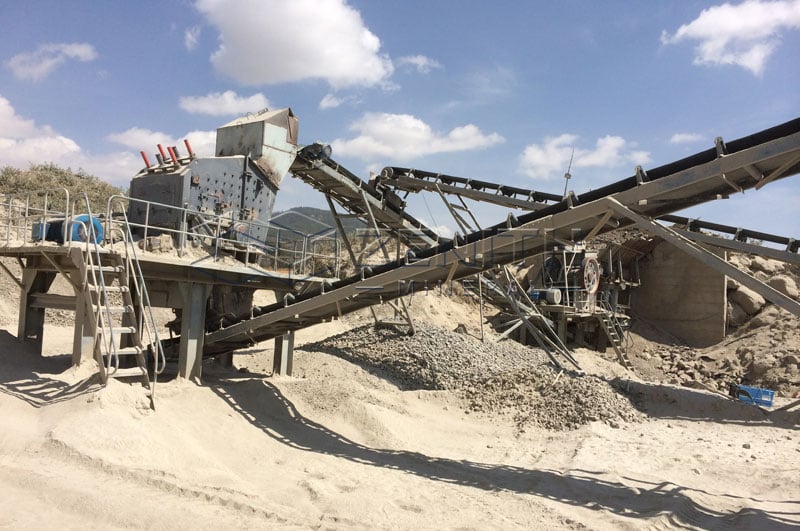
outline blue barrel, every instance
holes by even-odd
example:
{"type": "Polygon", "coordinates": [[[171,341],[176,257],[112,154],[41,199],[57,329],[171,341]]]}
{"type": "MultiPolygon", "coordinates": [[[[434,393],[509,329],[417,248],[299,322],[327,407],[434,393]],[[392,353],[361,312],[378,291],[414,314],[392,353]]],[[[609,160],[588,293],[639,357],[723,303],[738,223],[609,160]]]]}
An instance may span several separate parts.
{"type": "Polygon", "coordinates": [[[103,241],[104,232],[103,225],[99,219],[95,217],[91,217],[87,214],[83,214],[74,217],[65,227],[68,227],[69,233],[65,231],[63,240],[67,241],[67,235],[71,234],[71,241],[78,242],[86,242],[88,238],[86,232],[91,231],[94,236],[93,240],[89,240],[95,243],[99,243],[103,241]]]}

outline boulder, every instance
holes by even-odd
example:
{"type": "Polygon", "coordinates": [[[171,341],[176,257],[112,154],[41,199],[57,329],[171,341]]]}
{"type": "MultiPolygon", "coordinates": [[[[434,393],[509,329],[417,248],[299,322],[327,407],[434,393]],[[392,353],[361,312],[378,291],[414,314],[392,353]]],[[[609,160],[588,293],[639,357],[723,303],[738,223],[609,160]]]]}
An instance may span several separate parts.
{"type": "Polygon", "coordinates": [[[797,299],[800,293],[794,279],[786,275],[779,275],[773,277],[768,280],[767,284],[787,296],[793,299],[797,299]]]}
{"type": "Polygon", "coordinates": [[[770,274],[775,273],[782,270],[783,266],[782,262],[775,260],[768,259],[758,256],[753,258],[750,264],[750,268],[755,271],[762,271],[770,274]]]}
{"type": "Polygon", "coordinates": [[[749,315],[755,315],[766,303],[765,299],[759,294],[744,286],[730,293],[730,300],[740,307],[749,315]]]}
{"type": "Polygon", "coordinates": [[[774,306],[769,306],[751,320],[749,326],[751,328],[756,328],[773,325],[779,317],[779,309],[774,306]]]}
{"type": "Polygon", "coordinates": [[[728,305],[727,320],[729,326],[736,327],[740,326],[746,322],[749,317],[747,313],[737,304],[733,304],[729,302],[728,305]]]}

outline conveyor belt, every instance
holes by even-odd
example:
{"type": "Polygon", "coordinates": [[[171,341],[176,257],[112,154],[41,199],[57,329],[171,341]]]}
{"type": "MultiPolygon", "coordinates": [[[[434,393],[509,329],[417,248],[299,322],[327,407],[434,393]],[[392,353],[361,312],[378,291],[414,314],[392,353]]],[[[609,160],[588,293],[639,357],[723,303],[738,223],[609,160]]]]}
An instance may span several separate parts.
{"type": "Polygon", "coordinates": [[[409,192],[418,192],[423,190],[457,195],[479,201],[487,202],[510,208],[519,208],[527,210],[538,210],[563,199],[561,195],[547,193],[495,183],[408,168],[386,167],[382,171],[378,178],[376,183],[379,188],[390,187],[409,192]]]}
{"type": "Polygon", "coordinates": [[[380,228],[386,229],[399,236],[406,245],[414,250],[433,247],[442,241],[438,235],[412,216],[405,212],[403,200],[394,192],[388,189],[377,189],[373,184],[364,181],[327,156],[322,145],[313,143],[299,151],[290,171],[294,176],[330,197],[349,212],[371,225],[370,212],[380,228]]]}
{"type": "MultiPolygon", "coordinates": [[[[460,196],[478,201],[491,203],[510,208],[517,208],[529,211],[538,211],[555,202],[561,202],[562,196],[494,183],[407,168],[387,167],[382,170],[377,183],[378,187],[388,187],[408,192],[430,191],[460,196]]],[[[794,238],[776,235],[754,230],[668,214],[656,218],[661,221],[683,225],[690,231],[704,229],[732,235],[737,241],[758,240],[787,246],[786,252],[797,253],[800,248],[800,240],[794,238]]],[[[751,174],[756,167],[750,167],[751,174]]]]}
{"type": "Polygon", "coordinates": [[[786,246],[786,252],[797,253],[800,248],[800,240],[749,229],[719,224],[701,220],[672,215],[665,215],[658,218],[661,221],[682,225],[691,231],[703,229],[732,235],[736,241],[746,241],[749,239],[754,239],[786,246]]]}
{"type": "Polygon", "coordinates": [[[470,234],[461,239],[421,251],[416,256],[382,265],[290,300],[254,309],[253,316],[247,315],[240,322],[206,334],[204,352],[209,355],[230,351],[360,309],[416,291],[434,288],[440,283],[464,277],[499,265],[511,263],[544,251],[557,239],[568,240],[593,236],[635,222],[639,222],[728,195],[734,191],[753,188],[800,172],[800,118],[787,123],[730,143],[676,162],[650,170],[644,176],[632,177],[519,217],[519,226],[511,227],[504,223],[470,234]]]}

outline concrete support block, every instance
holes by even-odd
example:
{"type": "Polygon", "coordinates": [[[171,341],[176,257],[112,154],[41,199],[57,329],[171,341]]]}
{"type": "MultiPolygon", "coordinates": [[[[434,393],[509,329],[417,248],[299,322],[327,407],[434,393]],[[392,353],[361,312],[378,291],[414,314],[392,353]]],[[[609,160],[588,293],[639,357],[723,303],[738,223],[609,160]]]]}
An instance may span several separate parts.
{"type": "Polygon", "coordinates": [[[274,338],[274,350],[273,373],[284,376],[292,376],[294,332],[290,331],[288,334],[274,338]]]}

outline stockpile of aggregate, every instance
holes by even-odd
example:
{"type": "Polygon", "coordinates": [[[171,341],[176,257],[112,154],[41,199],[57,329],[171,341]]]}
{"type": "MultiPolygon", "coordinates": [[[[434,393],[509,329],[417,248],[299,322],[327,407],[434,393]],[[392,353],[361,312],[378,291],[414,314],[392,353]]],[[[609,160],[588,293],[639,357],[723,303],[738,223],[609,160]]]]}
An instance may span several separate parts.
{"type": "Polygon", "coordinates": [[[407,390],[423,389],[453,391],[463,400],[465,411],[510,418],[520,431],[533,427],[561,430],[574,429],[592,421],[603,421],[617,428],[620,421],[635,421],[641,418],[628,399],[619,393],[608,383],[596,377],[560,371],[552,365],[544,352],[510,341],[498,343],[483,342],[471,336],[423,324],[415,326],[416,334],[408,336],[406,330],[365,326],[304,346],[302,350],[327,352],[353,362],[407,390]]]}

